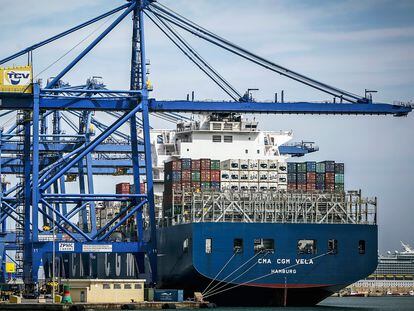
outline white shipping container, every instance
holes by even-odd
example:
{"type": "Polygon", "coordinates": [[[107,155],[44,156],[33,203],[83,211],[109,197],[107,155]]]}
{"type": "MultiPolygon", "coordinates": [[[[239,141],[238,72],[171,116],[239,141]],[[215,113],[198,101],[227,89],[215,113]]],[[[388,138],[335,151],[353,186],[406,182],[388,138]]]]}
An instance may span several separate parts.
{"type": "Polygon", "coordinates": [[[258,170],[258,160],[256,159],[250,159],[248,160],[249,166],[249,170],[258,170]]]}
{"type": "Polygon", "coordinates": [[[279,187],[278,183],[270,183],[268,184],[269,186],[269,190],[273,191],[277,191],[278,189],[278,185],[279,187]]]}
{"type": "Polygon", "coordinates": [[[245,191],[249,190],[249,183],[247,182],[240,182],[240,189],[241,191],[245,191]]]}
{"type": "Polygon", "coordinates": [[[239,162],[240,166],[240,170],[249,170],[249,160],[245,159],[240,159],[239,162]]]}
{"type": "Polygon", "coordinates": [[[222,170],[239,170],[239,160],[237,159],[230,159],[221,162],[220,166],[222,170]]]}
{"type": "Polygon", "coordinates": [[[230,181],[238,182],[239,180],[239,171],[230,171],[230,181]]]}
{"type": "Polygon", "coordinates": [[[222,183],[224,181],[230,181],[230,171],[226,170],[222,170],[221,173],[221,179],[222,183]]]}
{"type": "Polygon", "coordinates": [[[252,182],[256,182],[257,184],[258,178],[258,171],[249,171],[249,181],[252,182]]]}
{"type": "Polygon", "coordinates": [[[278,170],[278,161],[276,160],[269,160],[268,164],[269,166],[269,170],[276,171],[278,170]]]}
{"type": "Polygon", "coordinates": [[[278,174],[278,183],[281,184],[287,184],[287,174],[278,174]]]}
{"type": "Polygon", "coordinates": [[[237,182],[230,182],[230,190],[234,191],[238,191],[239,189],[239,183],[237,182]]]}
{"type": "Polygon", "coordinates": [[[278,190],[281,191],[287,191],[287,184],[278,184],[278,190]]]}
{"type": "Polygon", "coordinates": [[[278,176],[277,172],[271,171],[269,171],[268,177],[269,175],[268,181],[274,183],[276,182],[277,184],[278,180],[278,176]]]}
{"type": "Polygon", "coordinates": [[[259,181],[262,182],[268,182],[269,178],[269,172],[267,171],[259,171],[258,173],[259,177],[259,181]]]}
{"type": "Polygon", "coordinates": [[[268,170],[268,160],[259,160],[259,170],[268,170]]]}
{"type": "Polygon", "coordinates": [[[252,191],[257,191],[258,189],[258,183],[256,182],[250,182],[249,185],[249,190],[252,191]]]}
{"type": "Polygon", "coordinates": [[[281,173],[287,173],[287,163],[285,162],[278,162],[278,172],[281,173]]]}
{"type": "Polygon", "coordinates": [[[259,185],[259,190],[268,190],[268,183],[262,182],[260,182],[259,185]]]}
{"type": "Polygon", "coordinates": [[[220,186],[222,191],[223,190],[230,190],[230,185],[231,183],[227,181],[221,181],[220,186]]]}
{"type": "Polygon", "coordinates": [[[249,179],[249,172],[247,171],[240,171],[239,174],[239,179],[242,183],[242,181],[246,181],[246,183],[249,179]]]}

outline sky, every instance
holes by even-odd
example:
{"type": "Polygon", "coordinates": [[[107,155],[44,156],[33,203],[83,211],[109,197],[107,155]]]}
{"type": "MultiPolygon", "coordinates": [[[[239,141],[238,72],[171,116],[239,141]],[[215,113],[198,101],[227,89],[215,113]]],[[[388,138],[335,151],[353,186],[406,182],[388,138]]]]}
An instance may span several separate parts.
{"type": "MultiPolygon", "coordinates": [[[[163,4],[217,34],[253,52],[277,63],[331,85],[362,95],[365,89],[378,90],[373,101],[389,103],[400,101],[414,103],[414,1],[363,0],[313,1],[281,0],[229,0],[223,1],[201,0],[158,0],[163,4]]],[[[414,192],[414,118],[413,114],[403,118],[370,116],[304,116],[264,115],[256,116],[263,130],[294,130],[296,141],[315,141],[319,146],[321,151],[300,160],[335,160],[346,164],[346,188],[361,189],[365,195],[379,197],[379,247],[381,251],[401,249],[399,240],[414,244],[414,206],[412,196],[414,192]]],[[[70,5],[63,1],[30,0],[22,1],[0,0],[0,58],[107,11],[124,2],[108,0],[70,1],[70,5]]],[[[167,40],[150,22],[146,22],[146,54],[150,62],[150,79],[155,88],[151,96],[160,99],[184,99],[187,93],[195,91],[196,99],[230,99],[167,40]]],[[[195,49],[242,93],[249,88],[260,88],[254,95],[257,100],[273,100],[275,92],[285,91],[285,101],[305,100],[310,101],[331,100],[326,95],[267,71],[186,34],[182,33],[195,49]]],[[[101,76],[109,88],[128,89],[129,83],[131,20],[127,18],[68,74],[62,79],[74,85],[83,82],[90,76],[101,76]]],[[[44,81],[56,74],[100,32],[116,17],[112,17],[40,49],[33,53],[35,75],[44,81]]],[[[154,119],[153,125],[162,127],[171,126],[154,119]]],[[[8,64],[22,64],[27,60],[23,57],[8,64]]]]}

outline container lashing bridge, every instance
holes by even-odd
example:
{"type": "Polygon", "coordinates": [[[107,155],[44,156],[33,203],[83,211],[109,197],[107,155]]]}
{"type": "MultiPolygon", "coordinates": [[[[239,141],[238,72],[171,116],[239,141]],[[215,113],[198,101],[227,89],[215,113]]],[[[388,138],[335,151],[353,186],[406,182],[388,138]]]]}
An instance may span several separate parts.
{"type": "Polygon", "coordinates": [[[25,54],[30,59],[33,52],[41,47],[113,15],[118,15],[95,39],[43,88],[35,80],[31,85],[31,92],[17,93],[0,93],[0,118],[17,112],[17,120],[14,126],[0,130],[0,174],[16,175],[18,183],[9,187],[5,182],[1,182],[0,205],[0,252],[2,264],[3,280],[7,278],[4,267],[7,258],[14,261],[28,291],[35,289],[40,265],[52,253],[88,253],[92,249],[103,249],[107,252],[122,253],[132,253],[136,258],[140,272],[144,272],[153,285],[157,279],[157,249],[149,115],[153,114],[168,121],[186,120],[186,116],[178,113],[237,113],[385,115],[404,116],[411,112],[411,107],[381,103],[373,103],[368,93],[362,96],[331,86],[279,65],[255,54],[211,32],[180,15],[158,2],[147,0],[129,1],[116,8],[1,60],[0,66],[25,54]],[[145,48],[144,18],[148,18],[201,70],[221,89],[229,96],[230,100],[204,101],[176,100],[160,101],[150,97],[150,86],[147,79],[147,66],[145,48]],[[177,29],[191,34],[266,69],[327,94],[334,101],[325,103],[299,102],[255,102],[248,94],[242,95],[187,42],[177,29]],[[62,82],[62,78],[71,70],[129,15],[132,15],[132,43],[130,89],[126,90],[111,90],[91,78],[85,85],[71,86],[62,82]],[[147,189],[143,194],[137,186],[131,194],[103,194],[95,189],[93,177],[97,175],[115,175],[121,167],[121,174],[131,174],[135,185],[139,185],[141,179],[146,179],[147,189]],[[105,226],[97,228],[95,206],[96,201],[123,201],[125,207],[105,226]],[[110,239],[111,234],[130,219],[134,219],[136,226],[136,239],[128,242],[115,242],[110,239]],[[78,179],[79,193],[67,193],[65,181],[78,179]],[[102,120],[98,114],[106,114],[114,119],[112,124],[102,120]],[[65,134],[64,127],[72,128],[74,134],[65,134]],[[14,224],[15,230],[9,231],[8,220],[14,224]],[[128,135],[120,128],[125,125],[129,127],[128,135]],[[15,252],[15,257],[11,259],[10,251],[15,252]],[[91,130],[91,125],[95,126],[97,133],[91,130]],[[145,258],[150,262],[146,270],[145,258]],[[113,157],[114,153],[124,157],[113,157]],[[121,145],[120,140],[129,142],[121,145]],[[72,118],[78,118],[77,125],[72,118]],[[47,129],[50,122],[52,130],[47,129]],[[80,220],[75,223],[76,215],[80,220]]]}

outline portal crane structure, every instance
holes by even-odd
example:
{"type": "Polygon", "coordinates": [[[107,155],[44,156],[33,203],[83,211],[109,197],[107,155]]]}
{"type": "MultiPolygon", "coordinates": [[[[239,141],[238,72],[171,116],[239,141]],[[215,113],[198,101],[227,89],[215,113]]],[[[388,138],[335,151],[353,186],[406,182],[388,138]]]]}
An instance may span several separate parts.
{"type": "Polygon", "coordinates": [[[316,80],[277,64],[253,53],[209,31],[153,0],[131,0],[118,7],[72,28],[0,60],[0,66],[23,55],[31,56],[32,52],[48,44],[110,16],[118,14],[115,20],[43,88],[37,81],[33,81],[31,93],[0,93],[0,117],[17,112],[17,120],[14,125],[0,130],[0,174],[16,175],[17,182],[10,186],[2,181],[0,197],[0,250],[3,278],[7,278],[4,267],[6,260],[15,261],[27,290],[33,290],[38,280],[38,270],[54,250],[58,254],[89,253],[99,251],[134,254],[140,273],[144,273],[152,285],[157,281],[157,245],[150,135],[150,113],[168,120],[186,119],[181,113],[258,113],[291,114],[380,115],[407,116],[413,107],[380,103],[373,103],[370,95],[360,96],[316,80]],[[201,70],[230,97],[229,101],[158,100],[150,97],[150,86],[147,78],[144,18],[148,18],[201,70]],[[327,94],[334,101],[325,103],[299,102],[256,102],[248,95],[243,95],[235,88],[197,52],[190,45],[176,29],[187,32],[259,66],[327,94]],[[132,39],[130,89],[126,90],[111,90],[91,78],[85,85],[71,86],[63,83],[62,78],[86,55],[125,19],[132,14],[132,39]],[[136,187],[131,194],[102,193],[96,189],[93,178],[97,175],[112,175],[117,173],[119,168],[125,168],[122,174],[132,174],[135,186],[145,179],[148,188],[145,193],[140,193],[140,187],[136,187]],[[95,206],[96,201],[123,201],[125,207],[107,224],[101,228],[97,228],[95,206]],[[112,233],[132,218],[136,222],[136,238],[128,242],[115,242],[110,238],[112,233]],[[67,193],[66,181],[78,178],[79,190],[75,193],[67,193]],[[114,121],[110,124],[99,120],[99,112],[113,117],[114,121]],[[72,129],[73,134],[66,133],[63,129],[64,125],[72,129]],[[107,153],[116,153],[124,157],[111,158],[107,153]],[[129,135],[120,129],[124,126],[129,127],[129,135]],[[150,268],[146,269],[145,258],[149,258],[150,268]],[[11,230],[7,222],[11,222],[16,230],[11,230]],[[72,122],[74,117],[79,123],[72,122]],[[122,140],[129,143],[117,143],[122,140]]]}

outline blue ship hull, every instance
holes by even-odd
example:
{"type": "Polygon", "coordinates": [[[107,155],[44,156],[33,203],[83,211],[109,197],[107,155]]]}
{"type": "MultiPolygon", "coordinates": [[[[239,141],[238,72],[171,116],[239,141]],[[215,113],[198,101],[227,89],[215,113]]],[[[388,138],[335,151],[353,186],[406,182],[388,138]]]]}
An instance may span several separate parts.
{"type": "Polygon", "coordinates": [[[160,228],[158,232],[159,258],[159,274],[158,287],[163,288],[171,288],[184,289],[185,297],[191,297],[194,292],[205,292],[206,300],[216,303],[220,306],[279,306],[314,305],[339,290],[354,282],[367,276],[374,271],[377,265],[377,225],[329,224],[287,224],[255,223],[193,223],[160,228]],[[303,239],[316,240],[316,251],[312,254],[298,254],[297,243],[303,239]],[[254,252],[254,239],[274,239],[274,251],[254,252]],[[337,240],[337,250],[335,254],[328,251],[328,242],[331,238],[337,240]],[[243,239],[242,251],[234,253],[234,239],[243,239]],[[206,239],[211,239],[211,252],[206,254],[206,239]],[[362,254],[359,244],[361,240],[365,240],[365,250],[362,254]]]}

